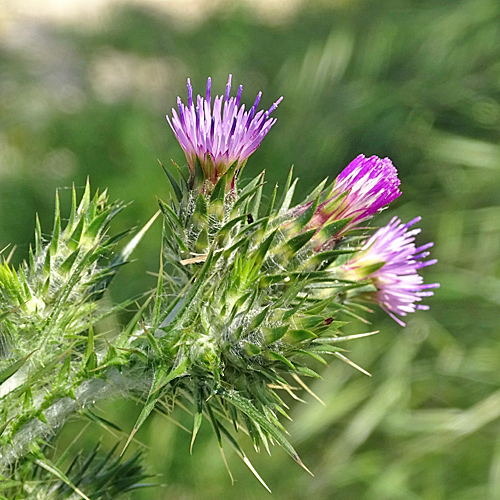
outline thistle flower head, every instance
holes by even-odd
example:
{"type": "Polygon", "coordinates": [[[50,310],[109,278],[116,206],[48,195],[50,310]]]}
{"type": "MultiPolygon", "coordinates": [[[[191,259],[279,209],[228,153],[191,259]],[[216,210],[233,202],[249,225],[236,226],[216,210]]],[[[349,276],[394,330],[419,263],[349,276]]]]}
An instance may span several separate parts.
{"type": "Polygon", "coordinates": [[[378,289],[369,297],[376,302],[394,319],[402,326],[406,325],[395,315],[404,316],[417,310],[426,310],[430,308],[426,305],[419,304],[423,297],[433,296],[433,289],[439,287],[439,284],[424,284],[423,279],[418,272],[421,268],[437,263],[437,259],[424,260],[429,254],[428,249],[432,247],[434,243],[428,243],[419,247],[415,247],[415,237],[421,230],[409,228],[422,219],[418,217],[405,224],[395,216],[388,225],[377,230],[364,244],[359,252],[341,268],[341,277],[355,281],[368,280],[378,289]]]}
{"type": "Polygon", "coordinates": [[[167,115],[167,120],[180,144],[186,156],[192,179],[196,176],[196,162],[199,161],[205,178],[215,184],[218,178],[226,172],[235,162],[235,172],[241,169],[250,155],[255,151],[276,120],[269,117],[282,100],[282,96],[266,111],[262,110],[256,111],[263,93],[259,92],[252,107],[246,112],[244,104],[239,106],[243,87],[239,86],[236,97],[230,97],[232,75],[229,75],[225,95],[215,96],[212,107],[211,88],[211,78],[208,78],[205,97],[198,95],[193,101],[193,89],[189,78],[187,81],[188,101],[186,106],[178,96],[177,102],[178,110],[172,109],[172,119],[167,115]]]}
{"type": "Polygon", "coordinates": [[[350,219],[336,238],[371,217],[398,197],[401,193],[398,187],[400,183],[396,169],[389,158],[380,159],[376,155],[366,159],[364,155],[359,155],[339,174],[326,200],[318,206],[308,226],[320,228],[326,224],[343,219],[350,219]]]}

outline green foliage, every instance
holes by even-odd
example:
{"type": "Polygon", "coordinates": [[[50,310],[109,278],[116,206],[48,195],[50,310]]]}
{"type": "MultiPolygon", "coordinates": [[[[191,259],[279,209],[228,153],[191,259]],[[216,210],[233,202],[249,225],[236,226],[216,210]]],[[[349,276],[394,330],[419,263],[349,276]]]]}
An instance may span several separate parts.
{"type": "Polygon", "coordinates": [[[52,463],[39,451],[23,460],[22,466],[18,466],[13,479],[6,483],[4,492],[5,497],[15,500],[66,500],[80,498],[87,500],[113,500],[117,498],[124,498],[127,493],[133,490],[151,485],[140,482],[149,477],[141,465],[141,456],[138,452],[125,461],[113,456],[118,444],[106,454],[101,453],[101,445],[97,444],[91,452],[86,455],[78,453],[64,470],[60,468],[68,458],[69,450],[56,463],[52,463]]]}
{"type": "MultiPolygon", "coordinates": [[[[145,231],[141,231],[120,251],[116,251],[116,243],[127,235],[127,231],[111,238],[107,233],[109,224],[124,206],[119,203],[109,203],[106,193],[91,195],[88,183],[78,206],[74,188],[71,211],[63,231],[57,195],[53,231],[48,241],[44,239],[40,225],[36,227],[34,252],[30,250],[29,259],[16,270],[6,260],[0,264],[0,301],[3,312],[0,340],[3,350],[0,357],[0,398],[2,406],[0,425],[1,466],[3,470],[35,448],[63,424],[67,417],[98,397],[83,383],[91,379],[103,391],[101,376],[109,366],[122,364],[124,358],[108,344],[109,348],[96,338],[94,325],[115,312],[117,308],[102,308],[101,301],[104,291],[117,270],[125,263],[145,231]]],[[[117,309],[123,309],[128,304],[120,304],[117,309]]]]}
{"type": "MultiPolygon", "coordinates": [[[[171,266],[161,280],[155,301],[157,305],[152,324],[143,327],[144,339],[133,343],[151,362],[155,376],[148,398],[129,438],[129,442],[161,399],[195,406],[192,446],[204,415],[210,421],[221,446],[224,435],[234,447],[236,440],[231,435],[231,428],[243,430],[250,436],[256,450],[277,442],[302,466],[302,462],[284,434],[284,428],[278,419],[279,415],[287,416],[287,407],[279,393],[293,393],[293,378],[320,376],[306,364],[312,358],[326,364],[323,354],[337,354],[341,349],[334,346],[342,322],[333,320],[338,314],[339,302],[346,288],[354,284],[339,281],[326,264],[332,263],[344,251],[352,251],[352,241],[348,241],[346,250],[340,245],[336,252],[317,260],[315,230],[303,231],[312,215],[296,217],[297,208],[289,209],[287,200],[261,216],[260,206],[263,175],[258,176],[237,192],[226,188],[233,173],[229,172],[220,178],[211,193],[194,192],[167,173],[176,195],[170,204],[159,201],[164,218],[164,239],[165,257],[171,266]],[[325,299],[321,297],[316,287],[320,285],[325,299]],[[206,245],[200,250],[201,234],[206,245]]],[[[289,182],[282,199],[290,200],[294,185],[289,182]]],[[[238,446],[240,457],[247,460],[238,446]]]]}
{"type": "MultiPolygon", "coordinates": [[[[200,83],[209,75],[223,84],[229,71],[246,83],[245,92],[264,90],[264,98],[284,94],[277,123],[244,172],[250,177],[269,165],[266,176],[271,186],[283,180],[291,163],[302,180],[298,194],[327,175],[334,175],[359,152],[391,157],[400,172],[405,201],[397,206],[403,220],[420,212],[428,239],[435,241],[440,265],[428,279],[443,283],[428,315],[415,317],[403,333],[389,321],[382,321],[381,334],[351,346],[351,357],[375,375],[370,380],[338,362],[320,372],[324,379],[311,387],[327,404],[295,405],[291,397],[283,398],[290,407],[292,442],[316,476],[284,473],[290,465],[284,454],[250,457],[272,488],[274,498],[301,499],[306,495],[313,499],[495,498],[500,495],[498,429],[498,272],[500,268],[498,190],[499,89],[498,4],[495,0],[360,2],[312,2],[279,26],[267,24],[242,7],[216,12],[198,25],[185,29],[176,19],[140,8],[120,8],[93,30],[40,23],[15,25],[14,35],[2,45],[0,98],[2,134],[1,236],[3,243],[28,241],[33,228],[32,213],[38,210],[43,227],[51,215],[53,188],[83,182],[87,175],[122,199],[135,201],[120,224],[127,228],[156,210],[152,194],[164,187],[162,170],[153,168],[158,153],[165,162],[182,154],[162,120],[188,76],[200,83]]],[[[149,465],[169,478],[169,485],[156,497],[262,498],[262,488],[232,460],[231,466],[237,482],[231,486],[222,460],[214,459],[208,429],[200,428],[193,458],[186,455],[193,436],[177,432],[157,416],[141,430],[140,438],[151,447],[149,465]]],[[[146,270],[157,269],[157,256],[152,245],[144,245],[138,264],[128,269],[113,291],[121,300],[155,285],[143,278],[146,270]]],[[[113,415],[131,429],[132,403],[113,415]]],[[[19,248],[13,258],[27,258],[27,249],[19,248]]],[[[264,186],[264,205],[275,196],[264,186]]],[[[156,493],[135,493],[134,498],[152,498],[156,493]]],[[[189,427],[194,417],[188,415],[180,421],[189,427]]]]}

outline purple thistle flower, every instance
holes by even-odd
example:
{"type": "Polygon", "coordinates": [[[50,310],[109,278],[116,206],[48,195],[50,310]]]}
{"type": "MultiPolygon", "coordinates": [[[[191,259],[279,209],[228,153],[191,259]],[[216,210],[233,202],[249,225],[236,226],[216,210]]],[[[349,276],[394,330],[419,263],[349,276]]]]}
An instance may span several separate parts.
{"type": "Polygon", "coordinates": [[[190,80],[187,80],[188,102],[185,106],[179,96],[177,100],[178,112],[172,108],[172,119],[167,115],[167,120],[186,155],[192,178],[195,174],[196,159],[198,159],[204,172],[205,178],[215,184],[218,178],[223,174],[237,161],[235,172],[242,168],[248,158],[257,148],[276,120],[269,117],[282,100],[282,96],[266,111],[257,109],[262,93],[259,92],[253,105],[249,110],[245,112],[245,105],[240,105],[242,86],[239,86],[236,97],[230,97],[232,75],[230,74],[227,82],[225,95],[216,96],[213,101],[213,107],[211,97],[211,78],[208,78],[205,98],[198,95],[194,103],[193,98],[193,91],[190,80]]]}
{"type": "Polygon", "coordinates": [[[364,155],[359,155],[339,174],[332,190],[329,194],[327,201],[319,205],[309,225],[311,227],[321,227],[328,222],[347,218],[352,219],[342,231],[343,234],[360,223],[370,218],[376,213],[401,195],[399,188],[400,181],[397,175],[397,171],[389,158],[380,159],[376,155],[366,159],[364,155]]]}
{"type": "Polygon", "coordinates": [[[409,228],[422,219],[418,217],[404,225],[399,218],[394,217],[388,225],[377,230],[364,244],[361,249],[354,257],[341,267],[340,272],[343,278],[356,281],[369,280],[378,290],[370,294],[372,300],[376,302],[395,320],[401,325],[405,326],[404,322],[394,315],[404,316],[417,310],[428,310],[429,306],[417,304],[424,297],[432,296],[434,292],[430,290],[440,287],[438,283],[430,284],[424,284],[423,279],[417,272],[422,268],[436,263],[438,259],[424,260],[429,254],[428,249],[432,247],[434,243],[428,243],[419,247],[415,247],[415,236],[422,230],[409,228]]]}

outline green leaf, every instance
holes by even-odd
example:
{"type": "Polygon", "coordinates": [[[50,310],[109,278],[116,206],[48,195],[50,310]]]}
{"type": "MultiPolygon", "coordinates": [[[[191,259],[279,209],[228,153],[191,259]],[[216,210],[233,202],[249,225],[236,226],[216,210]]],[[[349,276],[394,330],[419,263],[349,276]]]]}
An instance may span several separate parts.
{"type": "Polygon", "coordinates": [[[171,226],[171,227],[176,228],[183,232],[184,231],[184,227],[180,220],[178,216],[171,207],[160,199],[157,199],[160,209],[163,214],[167,219],[171,226]]]}
{"type": "Polygon", "coordinates": [[[63,273],[69,273],[77,259],[80,252],[80,248],[76,248],[65,260],[60,266],[59,271],[63,273]]]}
{"type": "Polygon", "coordinates": [[[266,317],[271,307],[271,305],[270,305],[261,310],[253,319],[248,328],[249,330],[253,330],[260,326],[266,317]]]}
{"type": "MultiPolygon", "coordinates": [[[[243,192],[243,190],[237,200],[233,206],[233,212],[240,208],[249,198],[260,190],[262,189],[262,184],[260,184],[252,188],[250,191],[243,192]]],[[[254,182],[259,180],[259,178],[256,178],[251,184],[255,183],[254,182]]]]}
{"type": "Polygon", "coordinates": [[[203,395],[201,387],[196,383],[193,386],[197,387],[195,401],[196,399],[196,412],[194,418],[192,436],[190,444],[190,454],[192,454],[194,443],[196,439],[197,434],[201,426],[202,421],[203,417],[203,395]]]}
{"type": "Polygon", "coordinates": [[[288,247],[291,252],[292,256],[306,244],[309,242],[316,232],[318,230],[314,228],[304,232],[294,237],[286,242],[286,246],[288,247]]]}
{"type": "Polygon", "coordinates": [[[226,235],[228,235],[231,229],[236,226],[236,224],[245,220],[247,216],[246,217],[246,214],[236,217],[228,221],[219,231],[217,237],[218,241],[222,242],[226,235]]]}
{"type": "Polygon", "coordinates": [[[207,229],[202,229],[198,236],[196,241],[194,247],[195,252],[202,254],[206,253],[208,249],[210,244],[208,234],[206,230],[207,229]]]}
{"type": "Polygon", "coordinates": [[[319,315],[306,315],[294,318],[294,321],[297,328],[309,329],[320,325],[324,323],[324,317],[319,315]]]}
{"type": "Polygon", "coordinates": [[[325,178],[301,203],[301,205],[305,205],[310,202],[314,201],[316,198],[320,197],[323,192],[324,187],[328,179],[329,178],[325,178]]]}
{"type": "Polygon", "coordinates": [[[220,221],[224,220],[223,219],[224,211],[224,205],[226,186],[226,176],[221,176],[216,185],[211,195],[208,210],[209,215],[214,216],[220,221]]]}
{"type": "Polygon", "coordinates": [[[78,214],[82,215],[88,210],[90,203],[90,184],[88,176],[87,178],[84,193],[81,200],[79,205],[77,211],[78,214]]]}
{"type": "Polygon", "coordinates": [[[317,338],[317,335],[310,331],[305,329],[297,329],[295,330],[289,330],[286,335],[288,340],[294,343],[303,342],[301,341],[317,338]]]}
{"type": "Polygon", "coordinates": [[[351,218],[344,218],[346,219],[341,219],[330,223],[323,227],[317,235],[315,239],[318,239],[321,244],[331,239],[341,231],[351,220],[351,218]]]}
{"type": "Polygon", "coordinates": [[[173,380],[185,373],[187,367],[189,362],[188,358],[184,358],[177,367],[169,372],[166,372],[163,367],[158,370],[147,400],[122,451],[121,456],[125,451],[136,433],[146,420],[154,408],[161,394],[160,389],[173,380]]]}
{"type": "Polygon", "coordinates": [[[82,235],[85,222],[85,218],[82,213],[76,227],[71,235],[67,244],[68,244],[68,248],[71,250],[75,250],[78,246],[82,235]]]}
{"type": "Polygon", "coordinates": [[[39,217],[37,213],[36,215],[36,219],[35,238],[35,255],[40,256],[42,252],[42,247],[43,243],[41,227],[39,217]]]}
{"type": "Polygon", "coordinates": [[[126,347],[128,345],[129,339],[136,329],[137,325],[139,322],[151,299],[151,295],[142,305],[132,318],[124,329],[118,336],[113,343],[113,346],[118,349],[126,347]]]}
{"type": "Polygon", "coordinates": [[[271,344],[282,338],[288,330],[288,325],[282,325],[282,326],[271,328],[262,328],[263,335],[267,344],[271,344]]]}
{"type": "Polygon", "coordinates": [[[295,366],[284,356],[277,352],[273,351],[266,351],[264,354],[265,357],[271,360],[278,361],[282,362],[293,370],[295,371],[295,366]]]}
{"type": "Polygon", "coordinates": [[[50,244],[51,252],[54,256],[56,254],[58,247],[61,225],[60,210],[59,195],[56,189],[55,206],[54,224],[51,242],[50,244]]]}
{"type": "Polygon", "coordinates": [[[77,209],[77,199],[76,190],[74,185],[73,183],[72,190],[72,203],[69,220],[64,230],[63,235],[65,239],[67,238],[69,234],[73,231],[73,228],[75,221],[77,209]]]}
{"type": "Polygon", "coordinates": [[[0,384],[1,384],[7,380],[16,373],[36,350],[34,350],[22,358],[15,362],[6,369],[1,372],[0,373],[0,384]]]}
{"type": "Polygon", "coordinates": [[[88,238],[93,239],[105,228],[108,221],[111,213],[111,209],[109,208],[102,211],[98,216],[94,217],[88,227],[85,231],[85,236],[88,238]]]}
{"type": "Polygon", "coordinates": [[[97,359],[94,347],[94,334],[92,324],[90,324],[88,330],[86,346],[82,361],[82,367],[86,370],[93,370],[97,365],[97,359]]]}
{"type": "Polygon", "coordinates": [[[35,463],[66,484],[78,495],[85,500],[90,500],[80,489],[76,487],[60,469],[50,462],[46,457],[35,459],[35,463]]]}
{"type": "Polygon", "coordinates": [[[178,202],[182,202],[183,196],[182,191],[174,177],[172,175],[164,165],[158,160],[161,166],[168,178],[173,190],[178,202]]]}
{"type": "Polygon", "coordinates": [[[283,194],[281,199],[277,206],[278,213],[283,213],[287,211],[291,203],[293,196],[296,184],[297,184],[297,179],[295,179],[292,185],[293,171],[293,166],[292,166],[289,173],[285,186],[283,194]]]}
{"type": "Polygon", "coordinates": [[[296,371],[298,375],[306,376],[315,378],[320,379],[322,379],[321,375],[318,374],[318,373],[306,366],[296,366],[296,371]]]}
{"type": "Polygon", "coordinates": [[[197,225],[202,227],[206,226],[208,213],[207,203],[205,197],[200,193],[196,199],[195,204],[195,208],[192,217],[192,221],[197,225]]]}
{"type": "Polygon", "coordinates": [[[310,203],[309,207],[291,224],[291,229],[292,227],[294,232],[298,232],[304,228],[310,221],[314,215],[316,211],[319,200],[318,196],[314,201],[310,203]]]}
{"type": "Polygon", "coordinates": [[[211,266],[213,257],[213,251],[211,251],[208,256],[203,266],[195,276],[196,281],[192,283],[187,293],[181,298],[173,303],[165,315],[159,328],[163,330],[167,334],[175,328],[175,327],[182,318],[184,313],[188,308],[202,287],[206,285],[205,278],[211,266]]]}
{"type": "Polygon", "coordinates": [[[272,232],[268,238],[260,245],[255,255],[254,260],[255,258],[254,264],[255,268],[260,269],[262,265],[267,253],[271,246],[273,242],[274,238],[278,231],[277,229],[272,232]]]}
{"type": "Polygon", "coordinates": [[[205,181],[205,175],[199,159],[200,158],[196,157],[195,162],[194,175],[191,176],[191,189],[194,190],[199,190],[203,185],[205,181]]]}
{"type": "Polygon", "coordinates": [[[106,428],[110,428],[120,432],[124,432],[120,427],[113,422],[98,415],[92,411],[87,408],[82,409],[79,413],[91,421],[96,423],[106,428]]]}
{"type": "Polygon", "coordinates": [[[240,411],[254,421],[266,431],[275,441],[279,443],[292,458],[307,471],[309,472],[292,446],[288,441],[276,427],[273,423],[272,423],[260,412],[256,408],[248,399],[242,397],[235,392],[220,388],[216,391],[220,394],[220,396],[233,405],[240,411]]]}
{"type": "Polygon", "coordinates": [[[262,352],[261,348],[257,345],[249,342],[246,342],[245,345],[245,351],[249,356],[253,356],[258,355],[262,352]]]}
{"type": "Polygon", "coordinates": [[[254,220],[258,220],[258,215],[261,202],[263,186],[264,184],[264,178],[265,172],[263,172],[257,177],[261,179],[260,180],[259,186],[253,197],[251,198],[249,206],[249,212],[252,216],[254,220]]]}

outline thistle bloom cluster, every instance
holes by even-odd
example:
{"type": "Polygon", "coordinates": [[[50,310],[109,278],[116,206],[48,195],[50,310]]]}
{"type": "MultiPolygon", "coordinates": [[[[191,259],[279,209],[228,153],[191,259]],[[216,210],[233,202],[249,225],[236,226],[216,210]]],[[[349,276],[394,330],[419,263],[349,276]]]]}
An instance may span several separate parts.
{"type": "MultiPolygon", "coordinates": [[[[109,308],[102,295],[160,211],[120,250],[117,246],[127,231],[108,238],[108,226],[124,205],[109,202],[106,194],[92,196],[88,185],[79,204],[73,189],[70,216],[62,219],[57,196],[52,237],[46,239],[39,223],[35,232],[35,245],[19,269],[0,261],[0,483],[7,472],[13,479],[1,498],[45,497],[47,491],[68,493],[67,486],[80,498],[98,498],[96,491],[125,476],[135,483],[144,476],[133,460],[104,466],[93,451],[76,474],[73,463],[66,472],[45,453],[51,453],[47,441],[76,411],[95,422],[97,415],[80,411],[104,399],[127,393],[144,403],[125,448],[158,403],[165,409],[175,405],[193,405],[192,446],[205,416],[210,422],[220,442],[223,434],[264,486],[234,435],[241,428],[251,439],[256,450],[277,442],[299,465],[305,466],[283,432],[279,416],[287,416],[287,407],[279,392],[291,393],[304,377],[321,377],[306,362],[310,357],[325,364],[328,353],[353,365],[335,344],[367,334],[343,336],[342,312],[352,315],[352,302],[362,298],[376,302],[402,326],[399,317],[428,307],[420,303],[439,284],[424,284],[419,270],[436,262],[427,259],[432,243],[416,247],[417,230],[411,228],[420,218],[404,224],[397,218],[368,236],[370,229],[361,225],[400,196],[398,173],[389,158],[357,156],[326,190],[322,183],[299,205],[291,207],[295,186],[290,175],[279,197],[277,187],[262,207],[264,172],[240,187],[234,182],[239,171],[276,121],[270,116],[282,98],[266,111],[258,109],[261,93],[247,112],[240,102],[242,87],[231,97],[231,75],[224,95],[216,96],[212,105],[210,77],[204,98],[198,95],[195,104],[189,79],[187,106],[178,99],[178,108],[168,120],[185,153],[189,169],[165,170],[172,188],[169,202],[159,201],[164,224],[157,286],[126,326],[104,342],[94,337],[95,325],[133,303],[134,298],[109,308]],[[40,482],[40,469],[55,476],[40,482]],[[99,469],[99,478],[83,479],[86,469],[88,477],[99,469]]],[[[131,489],[122,480],[119,491],[131,489]]]]}
{"type": "Polygon", "coordinates": [[[432,289],[438,288],[440,284],[423,284],[423,278],[417,273],[420,269],[436,263],[438,259],[423,260],[429,256],[428,249],[434,246],[432,242],[416,247],[415,242],[415,236],[422,230],[409,228],[420,221],[420,216],[407,223],[401,223],[400,218],[394,217],[389,224],[377,230],[364,244],[361,248],[347,263],[342,266],[339,274],[343,278],[351,279],[355,281],[366,281],[371,283],[378,289],[369,297],[374,301],[402,326],[406,326],[396,315],[404,316],[417,310],[428,310],[428,306],[419,303],[423,297],[428,297],[433,295],[432,289]]]}
{"type": "MultiPolygon", "coordinates": [[[[214,183],[235,164],[235,173],[244,165],[248,157],[259,145],[276,120],[269,117],[283,98],[280,98],[267,112],[257,110],[261,95],[260,92],[249,111],[245,113],[245,104],[240,107],[241,85],[236,97],[230,97],[231,79],[229,75],[225,96],[215,96],[213,109],[211,105],[211,79],[208,78],[205,99],[198,94],[195,107],[193,99],[193,89],[188,78],[188,103],[186,107],[178,97],[178,113],[172,109],[172,119],[166,117],[186,156],[192,179],[196,176],[196,163],[200,162],[205,180],[214,183]]],[[[397,170],[389,158],[367,157],[361,154],[351,161],[337,177],[329,190],[320,194],[316,201],[309,201],[290,210],[290,219],[284,222],[285,235],[294,235],[316,229],[311,243],[316,253],[342,245],[342,238],[356,229],[363,229],[360,224],[370,219],[401,195],[399,178],[397,170]],[[305,224],[296,224],[304,218],[308,219],[305,224]]],[[[436,260],[422,261],[431,245],[415,248],[414,238],[418,231],[408,229],[417,219],[407,224],[400,224],[399,219],[393,219],[388,226],[377,231],[339,272],[343,278],[362,282],[368,279],[377,288],[377,292],[369,294],[369,298],[375,301],[399,323],[405,325],[394,314],[403,316],[418,309],[427,309],[419,303],[422,297],[432,295],[429,290],[439,285],[424,285],[418,269],[433,264],[436,260]],[[366,275],[370,263],[375,264],[376,270],[366,275]]]]}
{"type": "Polygon", "coordinates": [[[212,108],[211,91],[211,77],[207,81],[205,98],[199,95],[193,101],[193,89],[189,78],[187,82],[188,98],[187,105],[183,104],[179,96],[177,100],[178,112],[172,108],[172,118],[166,116],[168,122],[185,153],[192,179],[196,174],[196,162],[199,161],[205,178],[215,184],[220,176],[224,174],[235,162],[235,172],[242,168],[248,158],[258,147],[265,136],[277,120],[269,117],[281,101],[282,97],[277,100],[267,111],[257,109],[263,92],[259,92],[252,107],[245,112],[245,104],[240,105],[242,86],[239,86],[236,97],[230,97],[232,75],[229,75],[225,95],[215,96],[212,108]]]}

